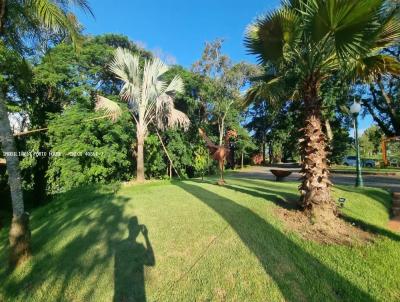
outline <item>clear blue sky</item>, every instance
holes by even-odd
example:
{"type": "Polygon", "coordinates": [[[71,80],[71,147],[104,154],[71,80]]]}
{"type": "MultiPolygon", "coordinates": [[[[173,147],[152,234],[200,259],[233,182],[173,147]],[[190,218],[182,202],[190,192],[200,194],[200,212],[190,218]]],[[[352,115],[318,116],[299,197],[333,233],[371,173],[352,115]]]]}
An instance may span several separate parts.
{"type": "Polygon", "coordinates": [[[241,1],[235,0],[149,0],[145,1],[131,0],[91,0],[90,3],[96,19],[81,13],[77,15],[89,34],[114,33],[121,33],[126,35],[131,39],[145,44],[149,50],[161,50],[166,54],[174,56],[179,64],[188,67],[200,57],[205,41],[210,41],[220,37],[226,39],[224,51],[231,56],[233,60],[255,60],[251,56],[247,56],[243,44],[243,39],[245,28],[257,15],[261,14],[269,9],[277,7],[280,1],[254,0],[241,1]]]}
{"type": "MultiPolygon", "coordinates": [[[[79,19],[85,28],[85,32],[89,34],[118,33],[126,35],[132,40],[141,44],[147,49],[154,51],[164,59],[170,60],[186,67],[190,67],[193,62],[198,60],[204,47],[204,42],[213,40],[217,38],[225,38],[223,51],[235,61],[245,60],[255,62],[254,57],[247,55],[243,43],[244,33],[247,25],[257,16],[279,6],[280,0],[249,0],[245,1],[233,0],[149,0],[145,1],[133,0],[91,0],[90,2],[95,18],[77,11],[79,19]]],[[[372,125],[372,118],[368,116],[359,123],[361,132],[372,125]]]]}

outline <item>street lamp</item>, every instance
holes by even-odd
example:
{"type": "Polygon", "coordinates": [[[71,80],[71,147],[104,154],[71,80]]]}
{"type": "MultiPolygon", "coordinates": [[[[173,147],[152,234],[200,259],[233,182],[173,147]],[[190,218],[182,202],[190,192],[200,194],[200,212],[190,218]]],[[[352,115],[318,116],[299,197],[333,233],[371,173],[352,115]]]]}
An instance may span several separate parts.
{"type": "Polygon", "coordinates": [[[363,181],[361,169],[361,165],[360,152],[359,144],[358,125],[358,117],[359,113],[361,110],[361,106],[359,102],[354,101],[354,102],[350,107],[350,111],[353,116],[354,120],[355,137],[356,149],[356,173],[357,173],[355,186],[358,187],[363,187],[363,181]]]}

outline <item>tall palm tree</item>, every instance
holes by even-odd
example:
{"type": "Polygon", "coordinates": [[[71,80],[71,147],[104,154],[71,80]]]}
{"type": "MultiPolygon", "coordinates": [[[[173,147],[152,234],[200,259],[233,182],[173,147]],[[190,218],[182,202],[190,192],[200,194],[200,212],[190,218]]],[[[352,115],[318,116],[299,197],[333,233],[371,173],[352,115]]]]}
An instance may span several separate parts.
{"type": "MultiPolygon", "coordinates": [[[[121,99],[127,102],[129,110],[136,123],[137,147],[137,181],[141,182],[145,180],[144,169],[144,142],[149,130],[149,126],[153,125],[162,130],[168,128],[178,126],[187,129],[190,124],[188,117],[182,112],[174,108],[173,95],[178,92],[183,92],[184,86],[182,80],[179,76],[175,76],[172,81],[168,84],[163,81],[162,77],[168,70],[168,66],[157,58],[149,60],[145,60],[143,69],[141,69],[138,55],[133,56],[127,49],[117,48],[114,58],[110,65],[110,69],[123,84],[120,94],[121,99]]],[[[97,102],[96,108],[105,110],[116,119],[121,113],[121,109],[118,104],[106,98],[99,96],[97,102]]]]}
{"type": "MultiPolygon", "coordinates": [[[[0,0],[0,41],[1,47],[11,48],[22,53],[27,48],[26,41],[41,40],[47,35],[49,31],[60,33],[62,36],[69,37],[76,46],[79,41],[79,27],[76,18],[68,9],[71,4],[75,5],[91,13],[90,8],[86,0],[0,0]]],[[[6,159],[8,178],[11,193],[13,212],[13,217],[9,237],[11,253],[10,254],[10,265],[15,266],[30,257],[30,240],[29,217],[25,212],[17,151],[9,122],[6,105],[7,87],[3,87],[0,92],[0,138],[2,149],[6,159]]]]}
{"type": "Polygon", "coordinates": [[[377,72],[381,73],[396,72],[400,71],[398,63],[381,53],[382,49],[398,43],[400,36],[400,26],[397,7],[389,10],[385,0],[286,0],[279,9],[261,17],[248,27],[245,43],[251,53],[257,55],[260,63],[267,71],[263,80],[249,91],[249,98],[283,98],[301,101],[303,108],[304,120],[303,137],[300,144],[303,159],[302,166],[303,179],[300,189],[302,206],[308,215],[318,221],[329,223],[336,218],[336,205],[331,196],[326,137],[322,130],[321,111],[322,104],[320,87],[325,80],[336,74],[344,72],[352,80],[359,79],[361,75],[377,72]]]}

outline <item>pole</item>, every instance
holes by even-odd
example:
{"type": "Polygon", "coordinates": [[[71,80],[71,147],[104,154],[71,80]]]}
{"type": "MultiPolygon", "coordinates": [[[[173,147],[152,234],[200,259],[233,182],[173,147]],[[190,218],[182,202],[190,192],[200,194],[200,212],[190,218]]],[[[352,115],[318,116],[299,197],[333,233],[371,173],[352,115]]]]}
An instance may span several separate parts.
{"type": "MultiPolygon", "coordinates": [[[[156,133],[162,145],[163,149],[169,160],[171,166],[175,171],[175,172],[179,178],[180,180],[181,178],[181,177],[174,165],[170,156],[166,148],[158,131],[156,129],[156,133]]],[[[170,177],[172,177],[172,168],[170,171],[170,177]]]]}
{"type": "Polygon", "coordinates": [[[363,182],[361,166],[360,149],[359,143],[358,126],[358,114],[354,114],[355,128],[355,133],[356,153],[356,182],[355,186],[358,187],[362,187],[364,186],[363,182]]]}

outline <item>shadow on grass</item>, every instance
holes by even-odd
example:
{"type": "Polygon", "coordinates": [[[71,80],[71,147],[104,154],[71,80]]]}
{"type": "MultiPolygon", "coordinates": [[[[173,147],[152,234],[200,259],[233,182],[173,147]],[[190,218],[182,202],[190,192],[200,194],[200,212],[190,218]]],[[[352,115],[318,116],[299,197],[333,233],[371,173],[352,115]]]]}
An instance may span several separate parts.
{"type": "MultiPolygon", "coordinates": [[[[299,197],[298,195],[290,192],[284,192],[276,190],[270,189],[265,188],[265,184],[259,183],[253,180],[247,179],[240,179],[240,182],[253,185],[255,186],[247,186],[240,184],[231,184],[227,183],[224,187],[232,190],[238,192],[250,195],[259,198],[265,199],[277,205],[286,209],[291,210],[299,209],[300,207],[298,203],[299,197]]],[[[215,182],[207,180],[191,180],[192,182],[201,183],[215,184],[215,182]]]]}
{"type": "MultiPolygon", "coordinates": [[[[72,300],[87,301],[92,299],[94,292],[99,290],[96,277],[105,274],[109,274],[109,264],[114,263],[114,277],[115,301],[121,301],[118,297],[132,294],[140,298],[133,301],[145,301],[143,266],[147,264],[154,264],[154,255],[149,243],[146,249],[135,241],[138,229],[143,230],[145,226],[139,226],[136,218],[126,219],[123,215],[124,203],[129,199],[115,194],[118,188],[92,185],[74,190],[58,196],[50,204],[35,211],[31,221],[33,257],[25,269],[27,272],[22,273],[22,278],[13,276],[0,275],[3,290],[9,300],[31,301],[40,292],[46,294],[46,301],[65,301],[72,300]],[[128,239],[122,239],[123,230],[128,227],[129,233],[128,239]],[[148,261],[147,252],[152,255],[148,261]],[[75,293],[70,289],[79,290],[75,293]]],[[[128,297],[124,301],[131,301],[134,297],[128,297]]],[[[110,296],[108,300],[112,300],[112,291],[110,296]]],[[[113,280],[112,275],[109,280],[113,280]]]]}
{"type": "Polygon", "coordinates": [[[336,300],[357,301],[374,301],[371,296],[331,269],[327,267],[311,255],[268,222],[247,208],[238,204],[231,200],[207,190],[192,182],[179,182],[175,184],[207,205],[220,215],[232,228],[257,258],[268,275],[275,281],[286,301],[332,301],[336,300]]]}
{"type": "Polygon", "coordinates": [[[147,266],[154,266],[155,262],[154,253],[148,237],[147,230],[144,225],[139,225],[137,217],[134,217],[129,220],[128,226],[129,232],[128,238],[118,243],[115,248],[114,273],[114,302],[129,301],[142,302],[146,302],[144,267],[147,266]],[[142,244],[136,242],[136,239],[141,232],[146,240],[146,247],[142,244]]]}
{"type": "Polygon", "coordinates": [[[251,187],[240,185],[226,185],[224,187],[232,190],[253,196],[258,198],[262,198],[272,202],[277,205],[286,209],[292,210],[300,208],[296,201],[299,198],[295,194],[289,193],[279,193],[275,191],[263,188],[259,188],[251,187]]]}
{"type": "Polygon", "coordinates": [[[365,231],[373,233],[379,235],[384,236],[395,241],[400,241],[400,235],[398,235],[390,231],[368,223],[362,220],[357,219],[343,214],[339,216],[344,220],[350,223],[354,223],[356,227],[357,227],[365,231]]]}

